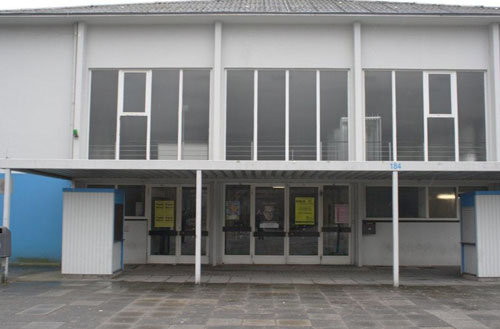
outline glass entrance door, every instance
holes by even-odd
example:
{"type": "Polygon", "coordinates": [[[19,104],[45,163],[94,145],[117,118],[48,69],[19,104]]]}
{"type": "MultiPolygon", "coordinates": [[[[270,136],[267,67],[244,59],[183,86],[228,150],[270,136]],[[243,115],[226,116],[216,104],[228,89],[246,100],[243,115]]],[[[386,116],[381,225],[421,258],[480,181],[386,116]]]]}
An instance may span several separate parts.
{"type": "Polygon", "coordinates": [[[151,228],[150,232],[151,240],[151,255],[174,256],[176,255],[176,238],[177,234],[176,223],[177,191],[177,187],[153,187],[151,190],[151,228]]]}
{"type": "Polygon", "coordinates": [[[318,214],[318,187],[289,187],[289,207],[288,252],[288,263],[319,263],[319,239],[320,235],[319,231],[318,214]]]}
{"type": "Polygon", "coordinates": [[[285,188],[278,186],[276,187],[255,187],[255,228],[253,233],[255,241],[254,254],[254,263],[285,263],[285,238],[286,234],[285,227],[285,188]]]}
{"type": "Polygon", "coordinates": [[[350,248],[351,226],[349,203],[349,186],[323,186],[323,216],[322,239],[323,250],[322,251],[323,256],[321,262],[323,264],[350,264],[350,248]]]}
{"type": "Polygon", "coordinates": [[[224,263],[250,263],[251,233],[251,189],[250,185],[226,185],[225,190],[224,215],[224,224],[223,228],[224,236],[224,263]]]}

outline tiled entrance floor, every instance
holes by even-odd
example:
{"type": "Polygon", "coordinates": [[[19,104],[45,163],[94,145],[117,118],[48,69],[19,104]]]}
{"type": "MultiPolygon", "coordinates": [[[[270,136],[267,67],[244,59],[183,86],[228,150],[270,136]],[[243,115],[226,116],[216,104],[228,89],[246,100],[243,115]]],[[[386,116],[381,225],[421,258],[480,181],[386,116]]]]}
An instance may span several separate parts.
{"type": "MultiPolygon", "coordinates": [[[[220,266],[202,266],[202,282],[209,283],[288,284],[371,285],[377,285],[381,284],[392,285],[392,267],[323,266],[315,265],[222,265],[220,266]]],[[[175,283],[194,282],[194,265],[132,265],[126,267],[125,271],[113,280],[119,281],[140,282],[166,282],[175,283]]],[[[463,278],[458,267],[401,267],[401,284],[414,286],[473,285],[477,286],[478,282],[463,278]]]]}
{"type": "Polygon", "coordinates": [[[419,286],[406,286],[396,289],[386,285],[257,284],[226,283],[196,285],[188,283],[143,282],[64,280],[53,282],[14,282],[0,288],[0,328],[75,329],[93,328],[104,329],[167,329],[264,328],[492,328],[500,328],[500,283],[477,282],[473,285],[419,286]]]}

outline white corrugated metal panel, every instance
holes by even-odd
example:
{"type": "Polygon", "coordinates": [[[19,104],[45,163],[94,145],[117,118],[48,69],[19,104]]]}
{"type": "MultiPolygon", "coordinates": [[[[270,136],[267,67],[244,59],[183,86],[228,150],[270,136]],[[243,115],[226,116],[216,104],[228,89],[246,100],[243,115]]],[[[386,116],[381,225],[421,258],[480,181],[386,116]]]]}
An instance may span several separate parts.
{"type": "Polygon", "coordinates": [[[114,202],[114,193],[80,192],[64,192],[63,201],[63,230],[62,253],[62,274],[92,274],[101,275],[112,274],[114,202]]]}
{"type": "Polygon", "coordinates": [[[478,263],[478,277],[500,277],[500,195],[476,195],[477,231],[477,241],[478,263]]]}

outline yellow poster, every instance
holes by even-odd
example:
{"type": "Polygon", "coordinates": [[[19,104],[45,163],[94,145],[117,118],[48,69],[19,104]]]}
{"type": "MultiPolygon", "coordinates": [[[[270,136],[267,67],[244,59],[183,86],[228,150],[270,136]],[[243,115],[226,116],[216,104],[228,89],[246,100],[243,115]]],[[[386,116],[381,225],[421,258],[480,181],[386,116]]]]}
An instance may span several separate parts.
{"type": "Polygon", "coordinates": [[[174,228],[175,220],[175,201],[171,200],[155,200],[155,217],[154,222],[156,228],[174,228]]]}
{"type": "Polygon", "coordinates": [[[295,225],[315,225],[315,197],[295,197],[295,225]]]}

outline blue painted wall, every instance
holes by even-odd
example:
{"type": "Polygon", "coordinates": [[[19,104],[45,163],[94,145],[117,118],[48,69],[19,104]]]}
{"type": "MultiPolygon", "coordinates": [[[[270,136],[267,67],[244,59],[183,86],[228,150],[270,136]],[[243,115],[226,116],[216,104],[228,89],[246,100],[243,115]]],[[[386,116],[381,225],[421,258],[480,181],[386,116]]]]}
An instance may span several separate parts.
{"type": "MultiPolygon", "coordinates": [[[[69,181],[28,174],[13,173],[13,193],[11,199],[11,215],[10,226],[12,234],[12,262],[28,261],[53,262],[60,262],[61,256],[62,224],[62,189],[71,187],[71,182],[69,181]]],[[[0,219],[3,213],[3,194],[0,194],[0,219]]],[[[0,173],[2,180],[4,175],[0,173]]]]}

